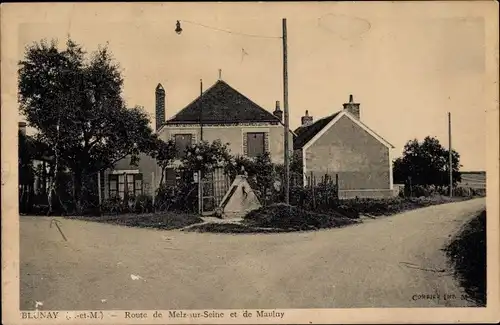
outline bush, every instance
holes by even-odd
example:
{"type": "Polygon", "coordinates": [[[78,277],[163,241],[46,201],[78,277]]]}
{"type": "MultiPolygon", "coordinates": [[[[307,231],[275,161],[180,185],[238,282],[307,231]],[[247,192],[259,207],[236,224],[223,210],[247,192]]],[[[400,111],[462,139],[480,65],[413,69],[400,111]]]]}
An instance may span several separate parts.
{"type": "Polygon", "coordinates": [[[150,195],[142,194],[135,198],[135,212],[139,213],[152,212],[153,212],[153,203],[152,198],[150,195]]]}
{"type": "Polygon", "coordinates": [[[465,187],[458,187],[453,190],[453,196],[462,197],[468,197],[472,196],[472,192],[471,188],[465,187]]]}
{"type": "Polygon", "coordinates": [[[486,251],[486,211],[482,211],[479,215],[464,226],[462,230],[453,240],[446,249],[447,254],[454,266],[456,275],[457,275],[461,284],[470,298],[482,306],[486,306],[486,260],[487,256],[486,251]]]}
{"type": "Polygon", "coordinates": [[[486,196],[486,189],[478,188],[471,188],[472,192],[472,195],[475,196],[483,197],[486,196]]]}
{"type": "Polygon", "coordinates": [[[325,228],[332,228],[341,227],[355,223],[357,222],[338,213],[322,214],[301,209],[290,205],[282,204],[273,204],[268,206],[257,209],[248,213],[244,218],[244,222],[250,226],[266,228],[274,228],[296,230],[309,230],[325,228]]]}
{"type": "Polygon", "coordinates": [[[123,212],[125,207],[121,198],[117,196],[113,196],[115,197],[111,197],[104,200],[103,201],[101,205],[101,209],[102,213],[104,213],[119,214],[123,212]]]}
{"type": "Polygon", "coordinates": [[[186,175],[189,173],[184,173],[184,176],[178,185],[168,185],[164,184],[158,189],[155,200],[155,209],[158,211],[169,211],[192,212],[198,212],[198,185],[192,182],[192,173],[190,178],[186,175]]]}

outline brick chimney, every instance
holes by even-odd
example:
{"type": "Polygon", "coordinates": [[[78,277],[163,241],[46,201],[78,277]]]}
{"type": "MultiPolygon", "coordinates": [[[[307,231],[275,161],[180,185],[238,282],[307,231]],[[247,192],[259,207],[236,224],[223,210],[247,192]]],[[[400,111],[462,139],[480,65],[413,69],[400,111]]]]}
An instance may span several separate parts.
{"type": "Polygon", "coordinates": [[[25,122],[18,122],[18,127],[20,132],[24,135],[26,135],[26,129],[27,123],[25,122]]]}
{"type": "Polygon", "coordinates": [[[274,115],[278,118],[281,122],[283,117],[283,112],[280,108],[280,101],[276,101],[276,106],[274,111],[273,114],[274,115]]]}
{"type": "Polygon", "coordinates": [[[302,126],[306,126],[312,124],[313,122],[313,118],[311,115],[310,117],[307,109],[305,112],[305,116],[302,116],[301,120],[302,126]]]}
{"type": "Polygon", "coordinates": [[[162,85],[159,83],[156,88],[155,93],[156,104],[155,105],[155,110],[156,126],[155,130],[157,130],[164,124],[165,120],[165,91],[162,85]]]}
{"type": "Polygon", "coordinates": [[[348,103],[344,103],[343,106],[344,110],[347,110],[348,112],[359,120],[360,118],[360,105],[359,103],[355,103],[353,99],[353,95],[351,94],[349,97],[349,101],[348,103]]]}

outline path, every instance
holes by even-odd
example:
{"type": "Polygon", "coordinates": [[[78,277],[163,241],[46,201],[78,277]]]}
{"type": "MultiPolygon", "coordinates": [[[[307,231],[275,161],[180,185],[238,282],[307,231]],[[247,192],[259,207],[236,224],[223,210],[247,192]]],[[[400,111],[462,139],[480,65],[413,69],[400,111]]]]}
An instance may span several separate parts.
{"type": "Polygon", "coordinates": [[[149,309],[268,308],[314,308],[466,306],[468,301],[457,299],[443,300],[445,293],[460,298],[461,291],[449,271],[444,253],[440,250],[460,227],[486,206],[483,198],[468,201],[429,207],[375,220],[344,228],[312,232],[258,235],[203,234],[177,231],[164,231],[130,228],[90,222],[61,219],[61,227],[68,241],[64,241],[54,226],[49,228],[51,218],[37,217],[21,217],[21,309],[34,309],[35,301],[43,302],[42,310],[107,309],[149,309]],[[419,295],[440,294],[440,299],[414,299],[419,295]]]}

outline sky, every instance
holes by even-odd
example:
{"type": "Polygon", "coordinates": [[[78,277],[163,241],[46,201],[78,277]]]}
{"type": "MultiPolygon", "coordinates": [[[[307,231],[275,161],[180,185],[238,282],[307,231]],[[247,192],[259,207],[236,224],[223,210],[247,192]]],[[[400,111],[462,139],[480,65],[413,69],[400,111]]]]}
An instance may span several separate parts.
{"type": "Polygon", "coordinates": [[[485,95],[490,80],[487,73],[491,63],[487,56],[487,31],[484,18],[485,10],[462,3],[419,2],[405,3],[375,2],[295,3],[187,3],[61,4],[31,4],[17,11],[19,18],[17,55],[20,60],[26,46],[42,39],[58,39],[63,46],[68,35],[90,53],[106,43],[120,66],[124,80],[123,95],[128,106],[141,105],[154,117],[155,87],[160,82],[166,90],[166,117],[171,117],[198,96],[200,78],[206,89],[218,80],[218,69],[222,69],[222,79],[272,113],[276,100],[283,101],[282,17],[287,19],[290,126],[293,130],[300,125],[300,119],[306,109],[316,120],[340,110],[351,94],[361,105],[361,120],[395,146],[393,155],[399,157],[407,140],[435,135],[444,146],[448,146],[448,111],[452,116],[453,148],[461,154],[462,170],[486,170],[486,121],[489,102],[485,95]],[[174,32],[177,19],[181,21],[183,32],[179,35],[174,32]]]}

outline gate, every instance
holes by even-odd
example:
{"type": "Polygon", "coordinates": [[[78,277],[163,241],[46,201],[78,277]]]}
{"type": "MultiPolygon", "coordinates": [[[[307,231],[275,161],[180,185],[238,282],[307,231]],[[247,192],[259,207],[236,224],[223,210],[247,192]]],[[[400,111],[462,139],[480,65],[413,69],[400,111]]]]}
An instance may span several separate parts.
{"type": "Polygon", "coordinates": [[[214,213],[216,209],[220,204],[230,185],[230,179],[224,172],[224,168],[217,168],[210,172],[206,173],[202,179],[201,193],[202,201],[202,214],[207,215],[214,213]]]}

